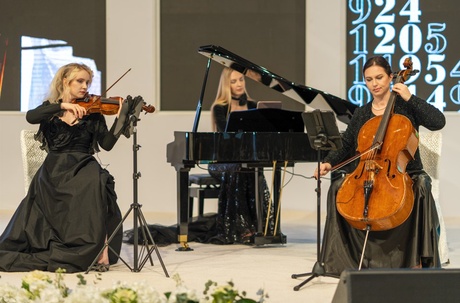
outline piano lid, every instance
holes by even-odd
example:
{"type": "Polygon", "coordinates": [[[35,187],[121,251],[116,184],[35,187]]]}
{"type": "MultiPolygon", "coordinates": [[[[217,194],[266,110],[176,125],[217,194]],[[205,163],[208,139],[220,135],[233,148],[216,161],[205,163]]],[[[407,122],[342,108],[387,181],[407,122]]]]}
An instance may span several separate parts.
{"type": "Polygon", "coordinates": [[[309,110],[319,109],[322,110],[330,110],[334,112],[338,120],[348,125],[354,111],[358,106],[338,97],[316,89],[302,85],[294,83],[284,78],[273,73],[267,69],[251,62],[219,46],[211,45],[207,45],[199,47],[199,53],[223,65],[238,71],[248,77],[272,89],[277,91],[286,96],[307,106],[309,110]]]}

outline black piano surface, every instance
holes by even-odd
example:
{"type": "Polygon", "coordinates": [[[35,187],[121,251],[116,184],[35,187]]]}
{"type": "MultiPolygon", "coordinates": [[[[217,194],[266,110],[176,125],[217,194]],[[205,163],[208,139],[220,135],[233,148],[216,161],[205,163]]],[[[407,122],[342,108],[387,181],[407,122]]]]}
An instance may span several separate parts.
{"type": "MultiPolygon", "coordinates": [[[[174,141],[167,145],[167,162],[175,167],[177,175],[178,240],[181,246],[178,250],[190,250],[187,240],[188,230],[188,177],[190,169],[198,163],[229,163],[233,162],[251,164],[255,167],[272,167],[273,161],[294,163],[301,162],[317,162],[318,152],[310,146],[308,135],[304,132],[304,128],[293,131],[247,131],[243,130],[234,132],[215,133],[207,132],[197,132],[201,108],[201,98],[197,107],[197,109],[193,131],[174,131],[174,141]]],[[[340,98],[318,90],[291,82],[219,46],[210,45],[200,47],[198,52],[208,58],[208,70],[212,60],[241,72],[246,76],[271,88],[297,101],[302,102],[310,108],[333,111],[337,119],[343,122],[348,123],[356,106],[340,98]]],[[[269,237],[265,240],[259,240],[258,244],[285,243],[285,237],[280,232],[277,237],[269,237]]],[[[274,200],[276,200],[280,185],[278,180],[275,190],[274,200]]],[[[280,170],[275,170],[274,174],[279,179],[280,170]]]]}
{"type": "Polygon", "coordinates": [[[354,111],[358,106],[346,100],[315,88],[292,82],[283,77],[276,74],[261,66],[247,60],[234,53],[219,46],[212,45],[200,46],[198,52],[213,61],[238,71],[247,77],[289,98],[307,106],[307,109],[312,110],[316,109],[333,111],[338,121],[348,124],[352,116],[354,111]]]}
{"type": "Polygon", "coordinates": [[[267,163],[271,164],[272,161],[285,162],[316,162],[317,156],[316,151],[311,148],[307,134],[298,132],[230,132],[226,133],[208,132],[201,132],[197,133],[180,131],[174,132],[174,142],[167,145],[167,162],[174,166],[177,170],[195,167],[195,163],[205,162],[238,163],[267,163]]]}

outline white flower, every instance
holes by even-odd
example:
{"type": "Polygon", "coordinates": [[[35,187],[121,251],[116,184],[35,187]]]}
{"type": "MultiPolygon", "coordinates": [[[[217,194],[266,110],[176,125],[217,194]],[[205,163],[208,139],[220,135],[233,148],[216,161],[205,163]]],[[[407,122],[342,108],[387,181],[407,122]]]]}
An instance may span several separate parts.
{"type": "Polygon", "coordinates": [[[102,296],[109,299],[111,303],[112,302],[117,302],[142,303],[167,303],[165,295],[158,292],[152,287],[145,282],[137,282],[130,284],[123,282],[118,282],[110,289],[103,291],[102,296]]]}
{"type": "Polygon", "coordinates": [[[64,298],[62,297],[60,289],[56,288],[53,284],[48,283],[45,287],[41,288],[38,297],[37,296],[33,302],[40,303],[60,303],[64,302],[64,298]]]}
{"type": "Polygon", "coordinates": [[[43,282],[51,283],[53,281],[52,280],[48,273],[46,273],[42,271],[35,270],[25,275],[26,276],[22,279],[23,283],[31,284],[43,282]]]}
{"type": "Polygon", "coordinates": [[[151,286],[151,283],[147,283],[146,281],[141,281],[143,282],[138,282],[133,284],[131,287],[134,291],[136,291],[138,299],[138,302],[147,303],[166,303],[166,297],[164,294],[160,293],[151,286]]]}
{"type": "MultiPolygon", "coordinates": [[[[21,287],[15,287],[8,284],[0,284],[0,303],[115,303],[173,303],[182,302],[199,303],[222,302],[230,303],[243,298],[245,291],[241,295],[234,287],[233,281],[225,285],[219,286],[216,282],[208,281],[205,285],[204,297],[200,298],[196,291],[188,289],[183,282],[178,274],[174,274],[173,278],[176,282],[176,289],[170,292],[164,294],[157,291],[146,281],[132,283],[122,282],[118,282],[108,289],[101,290],[94,286],[86,286],[86,282],[81,275],[80,282],[76,288],[72,290],[68,289],[64,282],[63,270],[58,270],[53,281],[49,274],[41,271],[34,271],[29,273],[23,278],[21,287]]],[[[263,292],[257,294],[261,297],[258,302],[264,302],[264,298],[267,297],[263,292]]],[[[256,302],[255,300],[247,299],[247,302],[256,302]]]]}
{"type": "Polygon", "coordinates": [[[97,288],[93,286],[79,286],[70,292],[69,296],[65,299],[65,303],[89,303],[87,302],[96,303],[109,303],[110,301],[101,295],[101,291],[97,288]]]}
{"type": "MultiPolygon", "coordinates": [[[[187,301],[195,302],[199,302],[199,299],[195,290],[191,290],[182,285],[181,285],[176,288],[176,289],[172,291],[169,298],[167,302],[170,303],[176,303],[178,298],[186,298],[189,300],[187,301]]],[[[183,302],[185,301],[180,301],[183,302]]]]}
{"type": "Polygon", "coordinates": [[[0,302],[9,303],[24,303],[29,302],[29,299],[25,290],[11,285],[9,284],[2,284],[4,285],[0,285],[0,302]]]}
{"type": "MultiPolygon", "coordinates": [[[[56,289],[52,284],[51,277],[46,273],[37,270],[29,273],[22,279],[22,288],[27,291],[27,296],[33,301],[38,302],[42,302],[40,299],[44,295],[46,295],[56,289]]],[[[52,303],[60,301],[44,301],[43,302],[48,302],[52,303]]],[[[58,297],[61,297],[60,293],[58,297]]]]}

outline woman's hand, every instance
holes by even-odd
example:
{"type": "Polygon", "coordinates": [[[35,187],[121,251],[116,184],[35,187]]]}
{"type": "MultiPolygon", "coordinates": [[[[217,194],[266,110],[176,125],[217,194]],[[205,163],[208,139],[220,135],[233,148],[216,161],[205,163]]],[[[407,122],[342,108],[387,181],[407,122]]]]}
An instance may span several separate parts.
{"type": "Polygon", "coordinates": [[[117,118],[121,117],[120,116],[120,112],[122,111],[123,103],[126,101],[121,98],[117,98],[119,99],[119,108],[117,114],[117,118]]]}
{"type": "Polygon", "coordinates": [[[392,91],[398,93],[405,101],[409,101],[412,95],[412,93],[411,93],[406,85],[402,83],[396,83],[393,87],[392,91]]]}
{"type": "Polygon", "coordinates": [[[82,117],[86,114],[86,109],[83,107],[77,104],[65,102],[61,102],[61,109],[65,110],[64,114],[60,119],[68,124],[72,126],[73,125],[77,124],[82,117]]]}
{"type": "MultiPolygon", "coordinates": [[[[319,171],[321,177],[327,174],[332,168],[331,164],[326,162],[327,163],[321,163],[319,168],[320,172],[319,171]]],[[[316,168],[314,174],[314,176],[317,180],[318,178],[318,168],[316,168]]]]}
{"type": "Polygon", "coordinates": [[[73,114],[74,116],[77,120],[82,118],[86,113],[86,109],[83,107],[77,104],[65,102],[62,102],[61,105],[61,109],[63,109],[73,114]]]}

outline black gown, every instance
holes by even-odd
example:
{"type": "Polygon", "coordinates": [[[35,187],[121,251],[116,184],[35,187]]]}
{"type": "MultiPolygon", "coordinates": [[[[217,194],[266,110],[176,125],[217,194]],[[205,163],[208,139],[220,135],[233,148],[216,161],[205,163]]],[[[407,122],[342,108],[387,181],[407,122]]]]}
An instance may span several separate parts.
{"type": "MultiPolygon", "coordinates": [[[[385,231],[370,231],[369,237],[364,254],[362,268],[410,268],[420,265],[424,267],[441,267],[438,250],[438,234],[439,222],[434,199],[431,193],[431,178],[424,172],[419,151],[417,150],[412,161],[408,163],[406,171],[413,180],[414,200],[414,207],[409,217],[401,226],[385,231]]],[[[339,178],[332,181],[328,194],[327,215],[325,226],[321,258],[327,273],[339,276],[344,269],[358,269],[365,239],[365,231],[354,229],[338,212],[336,206],[336,195],[344,179],[339,178]]],[[[419,126],[423,126],[430,130],[439,130],[445,126],[445,117],[440,111],[425,101],[413,95],[410,100],[406,102],[398,96],[395,104],[394,113],[406,116],[418,132],[419,126]]],[[[343,135],[343,149],[336,151],[332,151],[325,157],[324,162],[329,162],[333,166],[337,165],[357,149],[356,141],[359,131],[366,121],[374,117],[371,108],[371,102],[356,110],[350,123],[343,135]]],[[[351,167],[350,172],[355,168],[351,167]]]]}
{"type": "MultiPolygon", "coordinates": [[[[217,235],[208,241],[215,244],[252,244],[254,235],[257,231],[256,192],[255,184],[256,186],[255,171],[249,168],[242,168],[240,164],[236,163],[230,163],[226,164],[212,164],[208,165],[208,171],[212,176],[220,181],[221,185],[218,201],[218,209],[216,229],[217,235]]],[[[266,181],[262,172],[259,172],[257,180],[259,184],[259,201],[262,201],[263,216],[264,214],[263,222],[266,222],[265,218],[267,218],[270,195],[266,181]]],[[[222,133],[225,129],[227,118],[228,106],[213,106],[213,113],[218,131],[222,133]]],[[[272,234],[274,227],[274,222],[273,207],[271,208],[268,232],[272,234]]],[[[256,108],[256,102],[252,101],[247,101],[248,109],[252,109],[256,108]]]]}
{"type": "MultiPolygon", "coordinates": [[[[86,271],[103,247],[106,237],[110,236],[121,221],[121,213],[116,202],[117,198],[114,188],[114,179],[107,170],[102,168],[92,154],[98,150],[98,145],[109,151],[118,139],[107,128],[104,117],[99,114],[91,114],[82,118],[78,124],[70,126],[56,117],[61,112],[59,104],[46,103],[27,113],[27,120],[31,123],[41,123],[37,138],[41,139],[49,153],[31,182],[27,195],[20,204],[0,238],[0,271],[23,271],[40,270],[53,272],[59,268],[72,272],[86,271]]],[[[111,264],[116,263],[121,249],[122,230],[121,227],[110,244],[116,254],[109,249],[109,259],[111,264]]]]}

